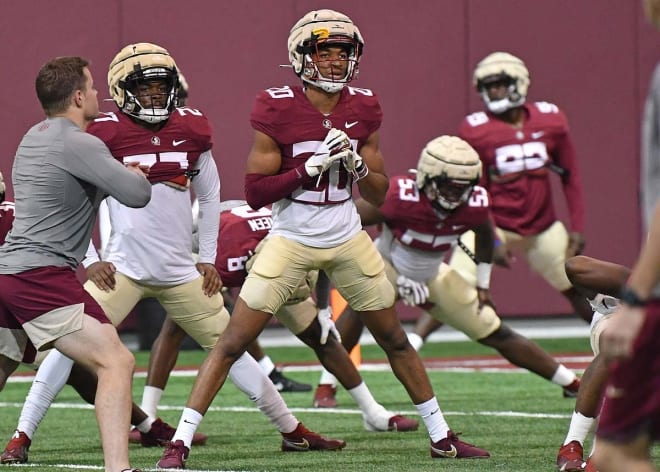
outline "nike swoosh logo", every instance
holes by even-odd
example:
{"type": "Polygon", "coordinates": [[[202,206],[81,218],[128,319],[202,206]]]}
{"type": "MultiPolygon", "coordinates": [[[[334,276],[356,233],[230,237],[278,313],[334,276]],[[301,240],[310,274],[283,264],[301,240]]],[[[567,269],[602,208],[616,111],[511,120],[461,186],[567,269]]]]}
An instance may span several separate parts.
{"type": "Polygon", "coordinates": [[[452,225],[452,230],[458,230],[464,227],[466,225],[452,225]]]}
{"type": "Polygon", "coordinates": [[[533,132],[532,131],[531,136],[533,139],[537,139],[541,137],[545,134],[543,131],[538,131],[540,132],[533,132]]]}
{"type": "Polygon", "coordinates": [[[174,140],[173,139],[172,144],[174,147],[178,146],[183,143],[187,141],[188,140],[184,139],[182,140],[178,140],[180,141],[174,140]]]}
{"type": "Polygon", "coordinates": [[[298,442],[287,439],[283,439],[290,447],[301,450],[308,450],[310,447],[309,443],[307,439],[303,438],[302,440],[298,442]]]}
{"type": "Polygon", "coordinates": [[[359,121],[356,121],[352,122],[345,122],[345,128],[348,129],[352,128],[354,126],[359,123],[359,121]]]}
{"type": "Polygon", "coordinates": [[[444,450],[438,449],[432,446],[431,447],[432,451],[434,452],[440,456],[447,458],[456,458],[458,453],[456,447],[452,444],[450,450],[444,450]]]}

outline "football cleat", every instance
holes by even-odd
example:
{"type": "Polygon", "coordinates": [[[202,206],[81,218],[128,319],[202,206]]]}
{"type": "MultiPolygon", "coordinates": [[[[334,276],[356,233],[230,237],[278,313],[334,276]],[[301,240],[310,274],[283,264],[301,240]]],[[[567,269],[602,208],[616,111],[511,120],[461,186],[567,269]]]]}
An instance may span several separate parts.
{"type": "Polygon", "coordinates": [[[419,424],[417,420],[400,415],[393,415],[388,420],[387,428],[380,428],[366,418],[364,420],[364,426],[367,431],[376,432],[389,431],[406,432],[418,430],[419,424]]]}
{"type": "Polygon", "coordinates": [[[28,451],[31,444],[31,441],[24,432],[20,432],[15,430],[14,434],[0,457],[0,463],[4,464],[25,463],[28,459],[28,451]]]}
{"type": "Polygon", "coordinates": [[[168,444],[161,458],[156,465],[158,468],[165,469],[182,469],[184,468],[189,455],[189,448],[184,445],[183,441],[177,440],[168,444]]]}
{"type": "Polygon", "coordinates": [[[309,384],[300,383],[285,376],[282,372],[275,368],[269,375],[270,380],[272,381],[279,393],[280,392],[307,392],[312,390],[312,386],[309,384]]]}
{"type": "Polygon", "coordinates": [[[557,469],[561,472],[581,472],[585,470],[586,464],[583,458],[583,447],[576,439],[560,447],[557,458],[557,469]]]}
{"type": "Polygon", "coordinates": [[[316,408],[335,408],[338,404],[335,396],[338,389],[329,384],[321,384],[318,385],[314,395],[313,406],[316,408]]]}
{"type": "Polygon", "coordinates": [[[453,433],[450,429],[445,438],[436,442],[431,442],[430,454],[432,458],[451,458],[455,459],[464,458],[473,458],[478,459],[491,457],[489,452],[474,445],[461,441],[458,437],[459,433],[453,433]]]}
{"type": "MultiPolygon", "coordinates": [[[[140,432],[137,428],[133,428],[129,433],[129,442],[135,443],[139,443],[144,447],[165,447],[173,437],[175,432],[175,429],[167,423],[158,418],[154,422],[151,426],[151,429],[146,433],[140,432]]],[[[195,431],[192,442],[192,445],[205,445],[209,436],[195,431]]]]}
{"type": "Polygon", "coordinates": [[[315,450],[341,450],[346,446],[346,442],[338,439],[329,439],[309,430],[300,422],[295,430],[289,433],[282,433],[282,443],[281,450],[287,452],[301,452],[315,450]]]}
{"type": "Polygon", "coordinates": [[[598,472],[595,463],[592,458],[593,457],[589,457],[586,463],[586,468],[583,470],[586,472],[598,472]]]}
{"type": "Polygon", "coordinates": [[[563,388],[563,397],[566,398],[573,398],[577,397],[578,392],[580,385],[580,381],[577,377],[572,383],[564,387],[563,388]]]}

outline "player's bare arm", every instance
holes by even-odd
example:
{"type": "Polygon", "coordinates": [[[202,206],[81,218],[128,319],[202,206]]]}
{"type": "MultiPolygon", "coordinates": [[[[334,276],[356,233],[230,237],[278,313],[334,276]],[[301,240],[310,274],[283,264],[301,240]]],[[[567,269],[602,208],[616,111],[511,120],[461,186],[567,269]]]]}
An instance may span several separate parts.
{"type": "Polygon", "coordinates": [[[374,132],[368,138],[364,145],[360,148],[359,153],[369,170],[368,174],[357,182],[360,193],[363,199],[378,207],[384,203],[385,197],[389,184],[389,180],[385,172],[384,161],[382,154],[379,147],[379,137],[378,132],[374,132]]]}
{"type": "Polygon", "coordinates": [[[374,225],[385,222],[385,217],[378,208],[364,199],[360,198],[355,202],[358,213],[360,216],[362,225],[366,226],[374,225]]]}
{"type": "Polygon", "coordinates": [[[252,174],[273,175],[277,173],[281,166],[282,160],[281,152],[276,142],[269,136],[259,131],[254,132],[253,144],[248,156],[247,165],[247,173],[252,174]]]}
{"type": "Polygon", "coordinates": [[[621,265],[581,255],[568,259],[565,264],[566,274],[573,285],[585,294],[588,298],[592,298],[598,293],[618,297],[621,289],[630,275],[630,269],[621,265]]]}

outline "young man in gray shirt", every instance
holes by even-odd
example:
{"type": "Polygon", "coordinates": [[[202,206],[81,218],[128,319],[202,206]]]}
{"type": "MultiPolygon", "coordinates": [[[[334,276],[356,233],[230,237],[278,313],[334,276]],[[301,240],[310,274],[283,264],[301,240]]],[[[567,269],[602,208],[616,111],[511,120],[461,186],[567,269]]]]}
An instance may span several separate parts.
{"type": "Polygon", "coordinates": [[[60,57],[50,61],[41,68],[36,80],[36,91],[47,118],[30,129],[21,142],[16,154],[12,172],[16,209],[13,227],[0,251],[0,389],[21,361],[30,362],[37,351],[53,347],[97,374],[96,410],[107,472],[131,471],[128,458],[128,435],[134,358],[119,340],[116,330],[97,303],[86,292],[74,273],[87,248],[100,201],[109,194],[130,207],[143,207],[150,201],[151,187],[139,165],[124,166],[115,160],[101,140],[85,132],[85,128],[98,114],[98,102],[87,60],[77,57],[60,57]]]}

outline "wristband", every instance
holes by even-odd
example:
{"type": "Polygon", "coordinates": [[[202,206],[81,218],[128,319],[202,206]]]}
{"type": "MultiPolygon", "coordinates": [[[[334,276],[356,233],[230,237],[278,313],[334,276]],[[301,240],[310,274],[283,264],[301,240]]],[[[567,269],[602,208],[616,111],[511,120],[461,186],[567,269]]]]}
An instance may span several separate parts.
{"type": "Polygon", "coordinates": [[[361,161],[359,166],[355,168],[355,181],[357,181],[367,176],[369,172],[369,170],[367,166],[361,161]]]}
{"type": "Polygon", "coordinates": [[[621,290],[620,299],[621,301],[626,304],[633,307],[642,307],[646,305],[647,301],[640,298],[638,294],[633,291],[630,287],[626,286],[621,290]]]}
{"type": "Polygon", "coordinates": [[[476,275],[477,279],[477,283],[476,284],[477,288],[487,290],[489,289],[492,267],[492,263],[479,262],[477,265],[477,271],[476,275]]]}

